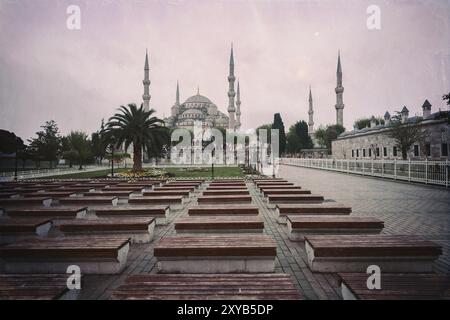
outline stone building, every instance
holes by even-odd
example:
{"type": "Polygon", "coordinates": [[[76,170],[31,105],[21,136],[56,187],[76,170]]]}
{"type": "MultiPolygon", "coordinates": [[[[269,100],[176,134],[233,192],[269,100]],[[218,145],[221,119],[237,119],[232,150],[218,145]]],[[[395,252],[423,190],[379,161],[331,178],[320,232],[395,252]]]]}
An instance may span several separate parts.
{"type": "MultiPolygon", "coordinates": [[[[402,159],[401,151],[389,134],[393,127],[390,114],[387,111],[384,117],[385,123],[377,125],[373,116],[369,127],[359,130],[355,127],[352,131],[342,133],[337,139],[332,142],[332,154],[334,159],[402,159]]],[[[405,125],[416,125],[427,131],[428,135],[425,141],[415,143],[409,151],[408,156],[411,160],[445,160],[449,159],[450,127],[449,119],[450,115],[450,111],[440,111],[433,113],[431,111],[431,104],[426,100],[422,107],[422,116],[417,116],[409,117],[409,111],[405,106],[401,112],[401,123],[405,125]]]]}

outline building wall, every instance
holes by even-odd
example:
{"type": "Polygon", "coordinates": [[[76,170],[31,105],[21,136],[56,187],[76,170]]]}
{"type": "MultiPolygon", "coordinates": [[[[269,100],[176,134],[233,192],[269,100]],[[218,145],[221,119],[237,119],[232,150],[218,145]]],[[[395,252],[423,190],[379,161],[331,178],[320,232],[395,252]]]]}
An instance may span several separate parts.
{"type": "MultiPolygon", "coordinates": [[[[386,130],[376,130],[374,131],[336,139],[332,143],[332,152],[333,158],[338,159],[402,159],[401,150],[397,148],[397,156],[394,155],[394,150],[395,144],[393,139],[388,136],[386,130]],[[376,154],[377,147],[379,150],[379,155],[376,154]],[[384,148],[386,148],[386,154],[384,154],[384,148]],[[369,149],[372,149],[370,156],[369,149]]],[[[414,145],[411,149],[408,155],[410,159],[418,159],[441,160],[450,159],[448,155],[450,150],[450,138],[449,140],[450,125],[445,121],[441,121],[422,126],[430,133],[426,143],[430,145],[431,156],[426,156],[426,146],[417,144],[418,151],[419,155],[417,157],[414,151],[414,145]],[[443,155],[442,144],[447,144],[447,156],[443,155]]]]}

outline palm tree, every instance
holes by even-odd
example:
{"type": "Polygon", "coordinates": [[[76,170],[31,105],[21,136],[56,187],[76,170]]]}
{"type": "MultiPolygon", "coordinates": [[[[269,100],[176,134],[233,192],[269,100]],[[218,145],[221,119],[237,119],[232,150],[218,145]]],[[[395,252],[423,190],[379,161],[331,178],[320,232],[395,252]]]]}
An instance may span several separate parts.
{"type": "Polygon", "coordinates": [[[147,152],[147,154],[155,154],[156,151],[162,149],[167,140],[168,133],[168,129],[164,126],[164,122],[160,119],[154,116],[155,110],[151,108],[149,111],[145,111],[142,103],[139,108],[134,104],[128,104],[128,107],[122,106],[118,110],[120,111],[109,119],[105,129],[105,136],[113,136],[115,141],[116,146],[123,145],[126,151],[131,144],[133,147],[133,171],[138,171],[142,170],[142,151],[147,152]]]}

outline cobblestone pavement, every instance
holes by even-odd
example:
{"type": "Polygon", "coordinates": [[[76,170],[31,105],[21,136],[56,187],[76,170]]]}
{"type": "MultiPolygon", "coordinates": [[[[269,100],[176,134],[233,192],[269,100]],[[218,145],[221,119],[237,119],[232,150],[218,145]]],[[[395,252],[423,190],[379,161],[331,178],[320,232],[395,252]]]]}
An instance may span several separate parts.
{"type": "MultiPolygon", "coordinates": [[[[281,166],[278,175],[326,197],[353,207],[353,215],[375,216],[385,221],[384,234],[410,234],[421,235],[442,245],[444,249],[444,253],[436,264],[436,272],[450,273],[450,191],[446,189],[401,183],[297,167],[281,166]]],[[[278,244],[275,271],[292,274],[297,287],[305,299],[341,299],[337,276],[333,274],[312,273],[307,266],[304,246],[297,242],[293,242],[288,239],[286,226],[278,224],[274,218],[274,211],[256,190],[252,184],[248,184],[254,203],[259,206],[261,215],[265,223],[265,233],[274,237],[278,244]]],[[[153,256],[153,247],[163,235],[175,235],[173,222],[176,218],[187,215],[187,208],[196,201],[195,195],[182,207],[171,211],[167,225],[155,227],[155,240],[149,244],[132,245],[125,270],[119,275],[86,275],[83,282],[82,299],[108,299],[112,290],[122,283],[129,274],[157,273],[156,260],[153,256]]]]}

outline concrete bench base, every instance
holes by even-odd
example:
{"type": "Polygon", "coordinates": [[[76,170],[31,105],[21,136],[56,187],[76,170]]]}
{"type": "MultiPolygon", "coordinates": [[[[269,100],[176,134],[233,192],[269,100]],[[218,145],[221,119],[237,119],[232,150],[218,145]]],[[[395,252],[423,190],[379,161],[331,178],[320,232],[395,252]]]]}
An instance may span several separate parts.
{"type": "Polygon", "coordinates": [[[433,263],[442,252],[442,248],[438,245],[432,242],[414,237],[407,236],[359,235],[350,236],[340,235],[332,236],[307,236],[305,240],[305,248],[307,255],[308,264],[311,270],[315,272],[324,272],[328,273],[343,272],[366,272],[368,266],[373,265],[379,266],[383,272],[404,273],[427,273],[433,271],[433,263]]]}
{"type": "MultiPolygon", "coordinates": [[[[78,230],[71,230],[70,225],[64,225],[60,226],[61,231],[66,235],[70,236],[89,235],[103,235],[122,236],[130,238],[132,243],[150,243],[153,239],[154,235],[154,231],[156,222],[154,220],[148,225],[147,230],[133,230],[129,230],[125,227],[121,227],[120,223],[115,226],[108,228],[111,230],[101,230],[102,226],[101,225],[97,228],[89,228],[89,230],[82,231],[78,230]]],[[[94,225],[96,220],[90,220],[94,225]]]]}
{"type": "Polygon", "coordinates": [[[293,241],[304,241],[306,235],[332,235],[371,234],[379,234],[384,227],[384,223],[380,220],[368,217],[333,216],[293,216],[289,215],[287,218],[287,223],[289,239],[293,241]]]}
{"type": "Polygon", "coordinates": [[[48,274],[44,275],[34,274],[27,275],[17,274],[2,274],[0,277],[0,300],[76,300],[80,294],[80,290],[74,289],[70,291],[67,287],[67,280],[70,275],[54,274],[48,274]]]}
{"type": "Polygon", "coordinates": [[[34,231],[18,232],[17,231],[11,232],[0,232],[0,244],[6,244],[15,242],[31,238],[36,236],[43,237],[47,236],[52,226],[52,222],[50,221],[45,222],[45,223],[35,226],[34,231]]]}
{"type": "Polygon", "coordinates": [[[326,234],[335,235],[340,234],[344,235],[357,234],[379,234],[381,231],[381,229],[370,229],[366,228],[358,229],[353,228],[349,229],[341,228],[327,228],[321,229],[317,228],[313,229],[297,229],[293,230],[289,226],[288,222],[288,230],[289,234],[288,236],[291,241],[304,241],[306,236],[311,235],[328,235],[326,234]]]}
{"type": "Polygon", "coordinates": [[[7,215],[16,218],[29,218],[34,217],[44,218],[59,219],[53,221],[54,223],[60,219],[77,219],[84,218],[87,213],[87,207],[72,208],[70,207],[51,207],[49,208],[29,208],[9,210],[7,211],[7,215]]]}
{"type": "Polygon", "coordinates": [[[121,272],[125,267],[130,246],[129,238],[123,237],[84,237],[72,237],[50,238],[30,240],[2,246],[0,246],[0,271],[3,273],[13,273],[22,274],[26,273],[35,274],[43,274],[54,273],[65,274],[69,265],[76,265],[80,267],[82,274],[116,274],[121,272]]]}
{"type": "Polygon", "coordinates": [[[117,259],[101,259],[85,260],[82,258],[74,260],[64,261],[47,261],[43,260],[21,261],[7,261],[3,262],[0,258],[0,265],[2,265],[2,272],[7,273],[14,273],[23,274],[34,273],[38,274],[55,273],[66,273],[68,266],[72,265],[76,265],[80,267],[82,274],[119,274],[124,268],[126,263],[129,250],[129,244],[127,244],[119,249],[118,255],[117,259]]]}
{"type": "Polygon", "coordinates": [[[119,218],[132,217],[154,217],[156,221],[156,225],[167,225],[167,217],[170,212],[170,208],[168,205],[160,206],[143,206],[135,205],[133,206],[128,206],[124,207],[120,206],[114,207],[103,207],[93,208],[91,212],[95,214],[98,217],[112,218],[115,217],[119,218]]]}
{"type": "Polygon", "coordinates": [[[332,202],[328,203],[324,202],[319,204],[310,204],[306,203],[302,204],[277,204],[275,208],[275,217],[278,223],[283,224],[287,224],[287,216],[328,216],[348,216],[352,211],[351,207],[345,206],[341,204],[332,202]]]}
{"type": "Polygon", "coordinates": [[[255,273],[274,272],[275,264],[275,257],[271,258],[267,257],[255,257],[250,257],[180,257],[176,258],[159,257],[157,265],[158,269],[161,273],[191,273],[195,274],[202,273],[255,273]]]}

